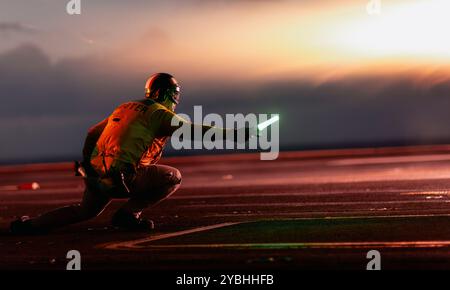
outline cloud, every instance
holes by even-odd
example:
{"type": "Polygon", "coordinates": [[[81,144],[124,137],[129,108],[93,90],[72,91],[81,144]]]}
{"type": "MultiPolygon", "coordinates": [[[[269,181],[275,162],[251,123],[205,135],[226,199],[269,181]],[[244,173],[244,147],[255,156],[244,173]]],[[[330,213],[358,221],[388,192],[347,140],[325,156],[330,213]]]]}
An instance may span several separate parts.
{"type": "Polygon", "coordinates": [[[196,97],[196,103],[205,105],[204,112],[233,112],[280,113],[281,120],[280,127],[281,144],[287,146],[299,146],[304,148],[317,147],[327,147],[364,144],[392,144],[398,142],[411,142],[424,143],[450,139],[448,128],[450,124],[450,115],[448,111],[450,104],[450,77],[444,78],[435,83],[430,79],[422,82],[417,80],[417,76],[413,74],[401,74],[394,76],[377,76],[351,77],[327,81],[317,84],[308,80],[274,80],[270,82],[257,82],[197,88],[189,94],[196,97]]]}
{"type": "Polygon", "coordinates": [[[82,58],[64,59],[54,62],[40,49],[34,45],[26,44],[0,55],[0,94],[1,98],[8,101],[2,104],[0,111],[2,117],[54,115],[55,116],[77,114],[87,112],[93,112],[97,113],[106,112],[112,108],[107,105],[112,105],[119,98],[130,92],[130,84],[126,75],[118,68],[111,68],[108,63],[108,59],[90,57],[82,58]]]}
{"type": "Polygon", "coordinates": [[[150,26],[145,32],[140,40],[140,44],[143,45],[155,46],[155,45],[159,47],[165,47],[173,44],[173,41],[171,37],[167,31],[158,26],[150,26]]]}
{"type": "MultiPolygon", "coordinates": [[[[393,141],[410,140],[424,143],[439,140],[450,140],[449,126],[450,122],[450,79],[448,75],[435,73],[422,78],[410,73],[387,76],[373,75],[343,77],[318,83],[306,78],[286,79],[231,81],[225,78],[214,81],[185,77],[175,71],[183,88],[182,102],[179,107],[180,112],[191,113],[193,105],[203,105],[203,113],[279,113],[281,118],[280,134],[282,146],[297,146],[301,148],[328,147],[349,144],[389,144],[393,141]]],[[[76,156],[80,154],[86,131],[90,126],[105,117],[121,102],[141,97],[145,77],[156,69],[152,67],[129,70],[121,65],[111,64],[111,56],[96,56],[66,59],[52,62],[47,54],[34,45],[28,43],[0,55],[0,133],[2,137],[0,160],[23,158],[40,158],[56,156],[76,156]]]]}
{"type": "Polygon", "coordinates": [[[35,28],[24,24],[19,22],[0,22],[0,34],[12,34],[10,33],[18,34],[16,33],[25,34],[35,34],[39,32],[40,31],[35,28]]]}
{"type": "Polygon", "coordinates": [[[11,117],[7,119],[0,119],[0,136],[2,136],[0,144],[0,163],[10,161],[30,162],[42,158],[68,158],[72,159],[81,156],[80,148],[82,147],[86,130],[97,116],[80,115],[58,116],[42,116],[28,115],[30,116],[11,117]]]}

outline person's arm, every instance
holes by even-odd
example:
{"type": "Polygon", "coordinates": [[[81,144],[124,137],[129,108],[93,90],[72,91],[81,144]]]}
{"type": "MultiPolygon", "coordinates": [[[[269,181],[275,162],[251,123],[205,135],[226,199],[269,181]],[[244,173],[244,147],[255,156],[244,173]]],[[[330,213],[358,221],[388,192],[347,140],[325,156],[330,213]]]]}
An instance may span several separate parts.
{"type": "Polygon", "coordinates": [[[189,126],[191,129],[191,137],[194,138],[195,136],[194,131],[201,131],[203,136],[207,131],[211,129],[218,130],[225,135],[229,129],[219,128],[207,125],[195,124],[184,119],[179,116],[173,112],[168,110],[161,109],[153,113],[152,117],[152,121],[160,124],[158,131],[158,135],[165,137],[170,137],[175,131],[184,126],[189,126]],[[177,125],[171,125],[175,123],[177,125]],[[174,120],[174,122],[171,121],[174,120]]]}
{"type": "MultiPolygon", "coordinates": [[[[158,131],[159,135],[162,136],[170,137],[175,131],[184,126],[189,126],[191,130],[191,138],[193,141],[197,137],[203,138],[203,135],[207,132],[211,130],[216,131],[216,134],[213,134],[213,136],[223,136],[223,139],[226,139],[227,137],[234,136],[233,140],[237,140],[237,135],[239,131],[235,129],[221,128],[213,126],[200,124],[195,124],[184,119],[179,116],[173,112],[166,110],[161,110],[154,112],[152,119],[161,125],[158,131]],[[195,132],[200,131],[203,133],[199,136],[196,136],[195,132]]],[[[245,132],[245,140],[249,140],[247,139],[250,138],[250,134],[246,128],[244,128],[245,132]]]]}
{"type": "Polygon", "coordinates": [[[102,121],[89,129],[88,132],[87,137],[86,137],[83,149],[83,162],[89,162],[93,151],[99,138],[101,135],[108,122],[108,118],[107,118],[102,121]]]}

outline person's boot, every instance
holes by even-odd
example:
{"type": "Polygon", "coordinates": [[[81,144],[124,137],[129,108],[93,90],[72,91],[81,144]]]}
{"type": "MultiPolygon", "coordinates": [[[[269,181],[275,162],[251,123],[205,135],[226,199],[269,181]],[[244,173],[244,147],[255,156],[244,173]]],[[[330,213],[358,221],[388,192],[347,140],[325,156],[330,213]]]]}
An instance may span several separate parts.
{"type": "Polygon", "coordinates": [[[46,231],[35,227],[32,225],[32,220],[27,216],[22,216],[22,217],[10,223],[10,232],[15,235],[33,235],[42,234],[46,233],[46,231]]]}
{"type": "Polygon", "coordinates": [[[154,228],[154,224],[152,220],[137,217],[133,214],[129,212],[122,209],[120,209],[112,216],[112,225],[117,228],[135,231],[152,231],[154,228]]]}

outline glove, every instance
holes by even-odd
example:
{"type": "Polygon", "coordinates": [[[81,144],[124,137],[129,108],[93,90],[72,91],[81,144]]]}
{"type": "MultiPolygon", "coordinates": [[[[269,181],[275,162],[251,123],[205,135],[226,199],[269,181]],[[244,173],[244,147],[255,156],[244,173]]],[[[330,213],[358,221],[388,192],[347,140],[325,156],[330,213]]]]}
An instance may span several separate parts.
{"type": "Polygon", "coordinates": [[[234,132],[234,142],[237,143],[244,143],[248,141],[248,140],[257,136],[257,128],[255,127],[242,127],[244,128],[235,129],[234,132]],[[240,136],[244,136],[243,140],[239,140],[240,136]]]}
{"type": "Polygon", "coordinates": [[[75,176],[83,176],[84,178],[89,177],[96,177],[99,175],[98,174],[92,166],[90,162],[91,161],[84,160],[81,162],[75,161],[74,167],[75,171],[75,176]]]}

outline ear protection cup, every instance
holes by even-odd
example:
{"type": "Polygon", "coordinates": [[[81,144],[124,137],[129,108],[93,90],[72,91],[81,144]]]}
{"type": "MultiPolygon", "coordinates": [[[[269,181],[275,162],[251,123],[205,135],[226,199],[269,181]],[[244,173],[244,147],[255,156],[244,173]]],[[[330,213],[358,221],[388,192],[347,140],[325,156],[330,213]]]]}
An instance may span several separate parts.
{"type": "Polygon", "coordinates": [[[157,93],[156,96],[156,98],[153,98],[158,102],[164,102],[167,98],[167,90],[168,92],[167,88],[160,88],[157,93]]]}

